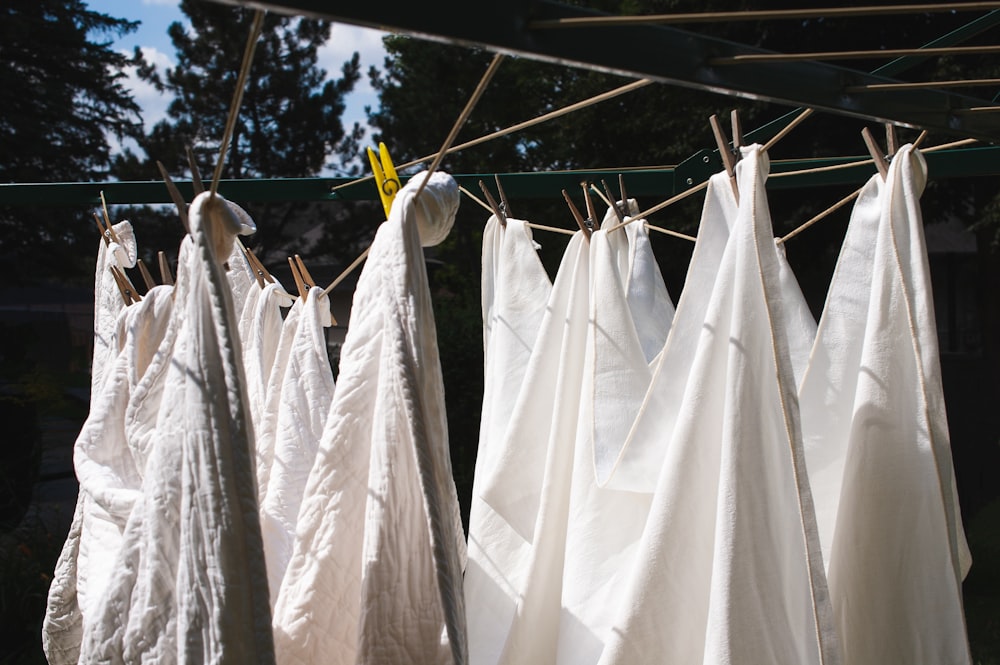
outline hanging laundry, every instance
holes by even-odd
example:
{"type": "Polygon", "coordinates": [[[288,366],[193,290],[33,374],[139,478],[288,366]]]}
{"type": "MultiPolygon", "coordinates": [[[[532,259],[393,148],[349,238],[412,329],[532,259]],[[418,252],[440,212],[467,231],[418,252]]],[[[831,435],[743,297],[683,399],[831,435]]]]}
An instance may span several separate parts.
{"type": "Polygon", "coordinates": [[[787,343],[779,326],[778,269],[764,187],[768,162],[758,146],[752,146],[738,166],[740,208],[715,285],[642,541],[640,556],[600,663],[820,663],[827,665],[839,662],[805,468],[787,343]]]}
{"type": "Polygon", "coordinates": [[[334,382],[324,330],[333,324],[329,299],[322,288],[313,286],[305,300],[299,298],[288,315],[297,319],[283,376],[276,421],[273,455],[265,496],[261,503],[261,523],[272,603],[276,601],[288,562],[291,557],[298,514],[310,471],[314,463],[334,392],[334,382]]]}
{"type": "Polygon", "coordinates": [[[538,256],[530,228],[521,220],[507,218],[506,227],[491,215],[483,233],[482,276],[482,302],[484,341],[484,396],[469,523],[468,562],[464,582],[468,624],[469,658],[471,663],[496,663],[513,618],[518,594],[524,583],[521,573],[527,568],[530,542],[517,533],[481,496],[481,489],[498,465],[497,461],[544,315],[552,288],[551,282],[538,256]]]}
{"type": "Polygon", "coordinates": [[[895,153],[883,186],[876,177],[866,185],[856,204],[828,296],[812,360],[800,392],[806,451],[827,562],[830,590],[844,662],[861,665],[892,662],[920,665],[970,664],[960,585],[971,564],[958,505],[941,380],[931,286],[919,200],[926,182],[926,163],[910,144],[895,153]]]}
{"type": "MultiPolygon", "coordinates": [[[[640,343],[645,357],[649,363],[663,350],[675,313],[675,307],[664,282],[650,242],[648,228],[643,220],[627,224],[624,228],[628,243],[618,242],[627,246],[628,270],[620,273],[625,279],[625,289],[626,297],[640,343]]],[[[637,215],[639,211],[635,201],[631,198],[628,202],[629,216],[637,215]]],[[[606,217],[603,229],[612,221],[606,217]]]]}
{"type": "MultiPolygon", "coordinates": [[[[253,351],[260,356],[260,377],[268,376],[263,394],[262,411],[254,419],[256,442],[256,472],[258,500],[262,506],[267,494],[270,476],[273,467],[276,442],[278,438],[278,416],[282,403],[282,394],[286,387],[284,380],[301,320],[304,303],[303,299],[296,299],[282,323],[279,319],[280,332],[274,354],[269,366],[263,364],[268,361],[263,356],[269,350],[261,347],[253,351]]],[[[267,344],[269,339],[274,339],[273,330],[262,326],[274,326],[274,316],[280,316],[277,301],[280,292],[271,289],[266,300],[263,293],[257,304],[270,310],[260,312],[262,327],[256,331],[260,336],[260,344],[267,344]]],[[[278,589],[274,589],[272,601],[276,598],[278,589]]],[[[258,358],[252,357],[249,362],[254,363],[258,358]]],[[[257,374],[256,366],[253,371],[257,374]]]]}
{"type": "Polygon", "coordinates": [[[137,257],[137,246],[133,229],[130,221],[121,221],[112,226],[118,241],[111,240],[107,243],[102,239],[99,245],[95,274],[94,333],[94,346],[91,367],[91,396],[98,395],[103,384],[105,374],[118,350],[118,344],[114,338],[118,315],[125,306],[121,293],[110,271],[111,266],[122,269],[135,267],[137,257]]]}
{"type": "Polygon", "coordinates": [[[238,231],[247,231],[220,197],[206,192],[196,197],[190,208],[192,250],[179,266],[171,326],[177,325],[175,348],[169,362],[142,494],[129,518],[116,568],[118,572],[101,601],[101,611],[84,637],[81,662],[234,663],[274,662],[265,569],[254,485],[253,441],[238,350],[232,296],[221,265],[238,231]]]}
{"type": "Polygon", "coordinates": [[[172,286],[159,286],[150,290],[142,301],[120,312],[116,338],[121,345],[105,377],[103,390],[91,400],[93,405],[75,444],[74,464],[80,484],[73,524],[57,562],[49,592],[42,634],[43,647],[50,665],[78,662],[82,637],[95,606],[115,571],[114,564],[121,543],[122,533],[140,488],[142,471],[129,445],[126,427],[126,411],[131,395],[143,377],[164,337],[170,317],[172,286]]]}
{"type": "Polygon", "coordinates": [[[279,663],[466,663],[467,655],[462,579],[464,539],[448,449],[442,378],[425,264],[421,247],[439,243],[450,230],[458,204],[458,186],[448,174],[433,173],[418,199],[414,194],[427,173],[412,177],[395,197],[388,220],[380,225],[356,289],[333,403],[299,514],[294,551],[275,607],[274,634],[279,663]]]}
{"type": "Polygon", "coordinates": [[[595,470],[598,484],[608,489],[651,494],[654,490],[677,418],[694,359],[694,351],[704,324],[709,302],[732,226],[736,219],[738,210],[727,173],[721,172],[710,177],[704,200],[697,238],[680,297],[663,350],[652,365],[652,375],[639,410],[625,439],[602,438],[618,447],[595,450],[595,470]]]}
{"type": "MultiPolygon", "coordinates": [[[[224,265],[226,278],[229,283],[232,295],[234,310],[239,317],[242,311],[248,296],[255,287],[256,281],[253,271],[244,253],[242,243],[235,242],[229,255],[225,260],[224,265]]],[[[230,208],[242,224],[248,227],[255,225],[251,217],[243,208],[232,202],[227,201],[230,208]]]]}
{"type": "Polygon", "coordinates": [[[501,651],[500,663],[553,662],[555,657],[571,472],[579,406],[583,355],[585,351],[589,293],[589,244],[581,231],[572,237],[563,256],[506,433],[499,446],[496,469],[483,480],[481,496],[529,546],[528,563],[522,571],[511,571],[511,578],[524,580],[517,592],[517,606],[511,626],[499,626],[498,632],[508,631],[503,643],[490,649],[501,651]]]}
{"type": "Polygon", "coordinates": [[[260,435],[264,428],[266,396],[283,328],[282,308],[288,308],[295,302],[278,280],[265,283],[263,287],[252,286],[248,294],[241,314],[239,328],[243,351],[242,356],[245,370],[249,408],[257,441],[257,467],[258,491],[261,498],[266,487],[266,473],[270,468],[270,463],[265,463],[260,446],[260,435]]]}
{"type": "MultiPolygon", "coordinates": [[[[669,379],[680,383],[680,391],[688,376],[682,372],[662,375],[654,387],[652,370],[664,363],[678,367],[678,360],[692,356],[727,238],[737,210],[726,173],[710,180],[697,240],[676,319],[652,255],[642,219],[623,228],[637,228],[635,249],[623,247],[624,236],[617,231],[595,233],[591,240],[592,260],[591,310],[578,441],[575,456],[563,586],[558,663],[593,663],[599,659],[617,613],[616,609],[629,580],[653,494],[618,469],[617,461],[628,456],[635,422],[661,418],[663,411],[643,410],[649,391],[663,389],[669,379]],[[652,352],[653,346],[645,344],[666,320],[677,325],[676,331],[659,333],[667,346],[652,352]],[[641,290],[661,296],[629,301],[624,291],[631,282],[631,293],[636,293],[639,280],[654,282],[641,290]],[[660,356],[652,368],[646,363],[649,352],[660,356]],[[628,279],[622,280],[619,271],[629,270],[628,279]],[[644,341],[640,333],[648,330],[644,341]],[[631,253],[631,261],[622,258],[631,253]]],[[[663,429],[652,427],[656,440],[646,442],[644,450],[661,458],[670,437],[663,429]]],[[[602,226],[609,229],[608,218],[602,226]]]]}

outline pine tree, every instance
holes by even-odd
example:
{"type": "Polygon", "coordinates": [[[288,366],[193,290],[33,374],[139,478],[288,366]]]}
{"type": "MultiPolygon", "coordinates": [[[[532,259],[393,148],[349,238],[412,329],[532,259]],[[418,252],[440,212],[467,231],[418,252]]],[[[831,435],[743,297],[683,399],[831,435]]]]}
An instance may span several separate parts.
{"type": "MultiPolygon", "coordinates": [[[[120,139],[140,132],[139,109],[123,83],[124,69],[132,59],[113,50],[107,37],[132,32],[137,24],[89,10],[81,0],[11,0],[0,5],[0,182],[38,182],[83,181],[106,178],[110,164],[109,135],[120,139]]],[[[96,231],[86,212],[78,209],[43,210],[21,207],[0,209],[0,273],[6,283],[22,283],[26,278],[28,266],[32,266],[31,279],[76,279],[88,273],[85,257],[92,257],[96,231]]]]}
{"type": "MultiPolygon", "coordinates": [[[[341,122],[345,98],[360,77],[359,54],[343,64],[340,78],[328,80],[326,71],[317,66],[317,51],[330,37],[329,22],[268,14],[259,38],[222,177],[227,178],[315,177],[334,157],[357,154],[361,130],[358,124],[346,131],[341,122]]],[[[209,178],[214,169],[253,14],[252,10],[211,3],[184,0],[180,5],[191,26],[176,22],[167,29],[176,51],[178,65],[163,72],[147,66],[141,70],[142,75],[173,99],[168,108],[168,118],[156,124],[139,142],[145,157],[126,152],[116,163],[116,174],[123,179],[161,179],[154,162],[161,161],[175,179],[189,173],[185,149],[191,147],[203,177],[209,178]]],[[[258,232],[251,240],[256,250],[278,263],[291,250],[309,255],[305,234],[343,210],[296,204],[269,204],[249,203],[244,205],[257,222],[258,232]]]]}

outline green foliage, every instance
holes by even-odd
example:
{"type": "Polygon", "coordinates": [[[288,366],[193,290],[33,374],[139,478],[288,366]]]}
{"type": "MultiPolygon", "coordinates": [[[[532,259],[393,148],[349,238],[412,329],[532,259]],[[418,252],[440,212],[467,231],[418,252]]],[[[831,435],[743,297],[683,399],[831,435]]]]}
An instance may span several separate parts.
{"type": "MultiPolygon", "coordinates": [[[[0,182],[84,181],[106,177],[111,162],[107,135],[123,138],[140,132],[139,109],[124,86],[124,70],[133,60],[113,50],[106,36],[132,32],[136,24],[89,10],[81,0],[11,0],[0,5],[0,122],[0,182]]],[[[6,284],[21,284],[45,276],[74,282],[85,275],[79,258],[94,238],[93,223],[80,209],[53,211],[25,207],[0,209],[0,276],[6,284]]]]}

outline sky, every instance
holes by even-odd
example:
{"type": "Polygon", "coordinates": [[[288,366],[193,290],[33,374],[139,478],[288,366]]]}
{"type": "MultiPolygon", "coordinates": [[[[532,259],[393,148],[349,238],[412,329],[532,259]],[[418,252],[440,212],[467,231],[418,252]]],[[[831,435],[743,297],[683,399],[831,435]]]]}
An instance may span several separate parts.
{"type": "MultiPolygon", "coordinates": [[[[176,55],[167,33],[169,23],[186,19],[179,8],[179,0],[87,0],[87,5],[92,10],[112,16],[141,22],[137,30],[113,42],[113,48],[131,54],[136,46],[142,49],[147,60],[162,68],[175,65],[176,55]]],[[[355,121],[366,127],[365,105],[377,107],[377,97],[368,80],[367,73],[370,66],[381,66],[384,56],[381,39],[384,33],[370,29],[336,23],[332,27],[330,40],[318,52],[319,65],[333,77],[339,76],[342,64],[357,50],[360,55],[362,77],[346,100],[346,108],[343,120],[345,127],[352,126],[355,121]]],[[[144,124],[147,129],[163,118],[170,98],[157,92],[153,87],[137,78],[132,71],[127,83],[142,110],[144,124]]]]}

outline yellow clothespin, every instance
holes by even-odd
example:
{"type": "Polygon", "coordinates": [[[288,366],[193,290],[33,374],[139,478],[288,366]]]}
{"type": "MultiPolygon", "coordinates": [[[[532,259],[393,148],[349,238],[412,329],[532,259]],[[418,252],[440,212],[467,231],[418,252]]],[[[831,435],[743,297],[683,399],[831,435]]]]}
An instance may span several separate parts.
{"type": "Polygon", "coordinates": [[[386,216],[388,218],[393,200],[401,186],[397,173],[387,149],[384,143],[379,142],[379,152],[377,156],[373,148],[369,147],[366,148],[369,160],[372,168],[386,216]]]}

